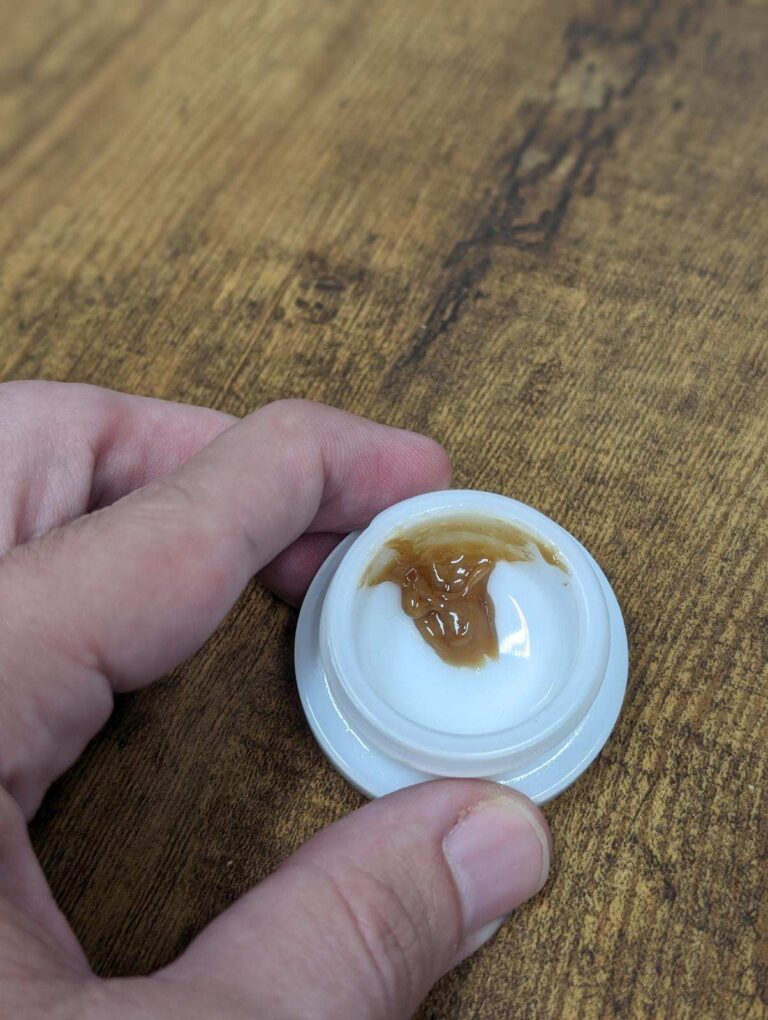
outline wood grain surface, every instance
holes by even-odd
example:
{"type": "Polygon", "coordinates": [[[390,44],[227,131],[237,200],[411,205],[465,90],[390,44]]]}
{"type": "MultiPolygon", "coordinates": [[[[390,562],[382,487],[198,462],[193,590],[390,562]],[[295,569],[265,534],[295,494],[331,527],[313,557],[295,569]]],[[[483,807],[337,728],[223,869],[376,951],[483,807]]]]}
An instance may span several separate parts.
{"type": "MultiPolygon", "coordinates": [[[[0,63],[0,377],[77,380],[244,413],[275,397],[302,395],[435,435],[454,457],[456,483],[511,494],[552,515],[582,540],[606,569],[627,617],[632,665],[625,711],[603,755],[575,786],[546,809],[558,845],[556,871],[545,893],[513,917],[494,943],[441,982],[423,1007],[422,1018],[762,1017],[768,1013],[768,913],[766,851],[766,374],[768,202],[768,7],[761,2],[693,0],[337,0],[328,3],[183,0],[3,0],[0,63]]],[[[321,756],[303,720],[291,670],[295,614],[254,585],[200,655],[149,690],[126,698],[77,766],[51,791],[32,828],[52,888],[99,972],[143,973],[171,959],[202,925],[309,837],[362,802],[321,756]]]]}

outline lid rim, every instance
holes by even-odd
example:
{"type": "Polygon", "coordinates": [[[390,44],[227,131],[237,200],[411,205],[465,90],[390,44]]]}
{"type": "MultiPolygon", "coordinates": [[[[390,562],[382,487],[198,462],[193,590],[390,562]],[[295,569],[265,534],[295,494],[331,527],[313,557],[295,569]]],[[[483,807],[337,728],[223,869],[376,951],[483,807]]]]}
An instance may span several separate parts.
{"type": "Polygon", "coordinates": [[[320,656],[334,698],[352,726],[380,750],[416,768],[452,774],[470,769],[477,775],[491,775],[508,768],[516,767],[558,745],[579,723],[594,702],[604,678],[609,651],[608,609],[597,577],[577,541],[559,525],[532,508],[502,495],[471,490],[450,490],[412,498],[385,510],[349,546],[331,581],[322,608],[320,627],[320,656]],[[356,590],[367,566],[393,531],[430,517],[455,516],[469,512],[514,523],[556,547],[569,569],[579,614],[579,640],[569,681],[534,715],[510,727],[487,734],[443,733],[408,719],[383,700],[369,684],[359,682],[365,673],[357,659],[352,621],[348,612],[352,590],[356,590]]]}

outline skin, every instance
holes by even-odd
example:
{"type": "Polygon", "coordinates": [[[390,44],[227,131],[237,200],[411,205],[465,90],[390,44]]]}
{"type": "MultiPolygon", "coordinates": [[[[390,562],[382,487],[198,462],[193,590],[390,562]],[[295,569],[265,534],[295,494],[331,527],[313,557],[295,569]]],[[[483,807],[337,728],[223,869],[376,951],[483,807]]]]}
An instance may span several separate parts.
{"type": "MultiPolygon", "coordinates": [[[[523,798],[480,781],[437,781],[380,799],[318,834],[290,860],[208,926],[172,965],[146,978],[97,979],[52,897],[29,842],[26,826],[52,781],[72,763],[111,713],[114,693],[140,689],[195,652],[210,636],[254,574],[288,602],[299,603],[319,564],[338,541],[394,501],[449,484],[450,468],[445,452],[432,440],[311,403],[289,400],[265,406],[241,421],[214,411],[74,385],[34,382],[0,385],[0,1011],[3,1017],[87,1018],[396,1017],[409,1015],[436,979],[487,938],[486,915],[501,916],[538,890],[547,877],[550,843],[543,816],[523,798]],[[541,842],[530,879],[520,872],[476,897],[449,835],[470,815],[485,825],[489,857],[499,858],[534,829],[541,842]]],[[[532,860],[521,842],[519,860],[532,860]]]]}

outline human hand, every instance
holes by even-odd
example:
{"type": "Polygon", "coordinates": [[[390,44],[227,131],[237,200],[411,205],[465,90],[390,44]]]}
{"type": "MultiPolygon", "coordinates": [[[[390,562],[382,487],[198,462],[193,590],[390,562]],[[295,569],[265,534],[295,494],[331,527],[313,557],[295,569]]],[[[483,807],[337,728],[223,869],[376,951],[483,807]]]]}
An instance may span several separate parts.
{"type": "Polygon", "coordinates": [[[11,383],[0,387],[0,1016],[89,1018],[402,1017],[410,1013],[439,976],[489,938],[502,917],[541,888],[549,868],[550,839],[542,814],[527,799],[488,782],[448,779],[413,787],[373,802],[318,834],[284,865],[210,924],[174,963],[149,977],[104,980],[94,977],[72,932],[55,904],[29,843],[26,825],[51,781],[72,763],[111,712],[114,694],[144,686],[194,652],[212,633],[254,573],[289,602],[298,602],[321,561],[345,533],[364,526],[378,511],[399,499],[448,484],[449,466],[443,450],[431,440],[315,404],[291,400],[268,405],[241,421],[213,411],[62,383],[11,383]]]}

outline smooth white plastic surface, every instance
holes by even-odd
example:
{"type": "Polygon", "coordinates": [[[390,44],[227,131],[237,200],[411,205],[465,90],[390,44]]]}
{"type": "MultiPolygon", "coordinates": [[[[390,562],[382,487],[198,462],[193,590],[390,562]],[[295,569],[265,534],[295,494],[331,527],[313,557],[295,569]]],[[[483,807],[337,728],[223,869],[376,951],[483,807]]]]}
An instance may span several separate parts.
{"type": "Polygon", "coordinates": [[[540,804],[572,784],[600,751],[619,715],[628,673],[627,641],[619,606],[607,580],[589,553],[559,525],[522,503],[492,493],[452,490],[409,499],[383,512],[362,533],[348,537],[328,558],[310,587],[299,618],[295,652],[300,695],[311,728],[330,761],[361,791],[372,797],[437,776],[488,777],[521,790],[540,804]],[[392,535],[413,523],[471,514],[509,521],[556,547],[567,574],[537,556],[529,563],[497,563],[488,585],[496,610],[500,657],[476,669],[448,665],[427,645],[401,607],[399,588],[389,581],[372,587],[360,585],[366,568],[392,535]]]}

